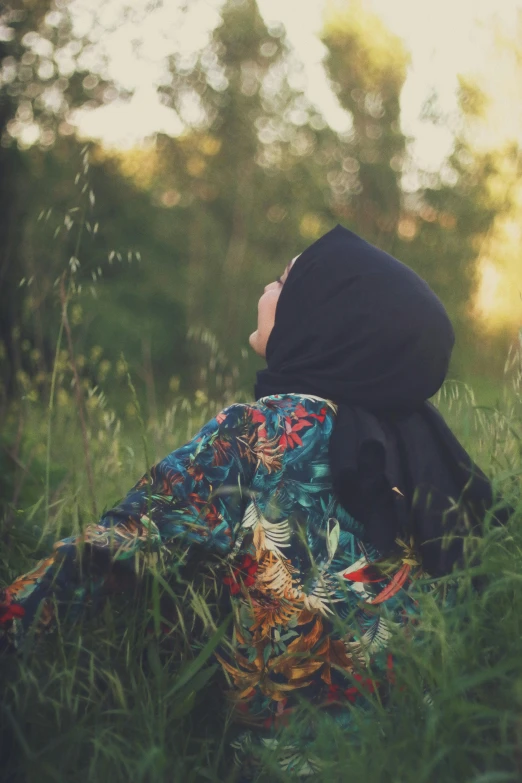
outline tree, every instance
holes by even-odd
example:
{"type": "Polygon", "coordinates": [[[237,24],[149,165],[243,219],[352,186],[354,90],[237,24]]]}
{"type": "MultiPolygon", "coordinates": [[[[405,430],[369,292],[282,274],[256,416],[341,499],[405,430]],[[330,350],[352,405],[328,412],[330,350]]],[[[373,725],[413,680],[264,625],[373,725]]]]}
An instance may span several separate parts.
{"type": "Polygon", "coordinates": [[[254,329],[256,292],[301,249],[295,240],[306,217],[304,236],[314,238],[333,220],[325,199],[329,193],[324,164],[312,166],[312,154],[317,155],[334,137],[300,89],[292,86],[292,71],[295,67],[280,27],[267,30],[254,0],[229,0],[222,11],[222,19],[209,44],[189,67],[174,56],[170,62],[171,80],[161,89],[166,102],[176,109],[187,125],[186,134],[178,140],[161,139],[165,183],[180,196],[179,205],[191,201],[186,211],[189,242],[187,293],[190,323],[203,322],[233,349],[244,344],[249,325],[254,329]],[[197,102],[200,112],[195,122],[188,115],[187,108],[197,102]],[[310,222],[310,203],[318,217],[310,222]]]}
{"type": "MultiPolygon", "coordinates": [[[[400,257],[426,279],[445,304],[453,321],[457,335],[452,370],[459,377],[502,372],[506,350],[505,340],[495,342],[487,339],[472,307],[480,282],[480,259],[491,245],[492,233],[499,220],[513,211],[517,196],[515,182],[519,156],[517,145],[507,144],[500,149],[477,149],[469,129],[485,108],[487,100],[477,85],[465,79],[461,79],[458,120],[455,124],[455,138],[453,151],[438,173],[418,172],[420,188],[404,199],[397,246],[400,257]]],[[[431,114],[435,122],[448,121],[437,113],[436,107],[432,105],[431,114]]]]}
{"type": "Polygon", "coordinates": [[[382,246],[390,243],[396,230],[401,208],[401,191],[400,178],[405,152],[406,140],[400,129],[400,96],[405,79],[409,57],[400,39],[391,33],[378,16],[366,10],[361,0],[349,4],[332,4],[326,17],[322,39],[327,48],[325,66],[341,105],[348,110],[353,119],[352,137],[349,146],[349,153],[341,163],[349,189],[355,194],[353,220],[365,238],[382,246]]]}
{"type": "MultiPolygon", "coordinates": [[[[19,285],[21,279],[31,277],[29,254],[25,252],[24,232],[30,203],[34,203],[35,194],[31,192],[24,150],[36,146],[43,151],[51,149],[59,135],[71,135],[75,129],[67,123],[68,112],[81,104],[94,106],[116,94],[108,92],[108,83],[99,76],[88,71],[80,58],[93,44],[86,34],[79,38],[74,32],[71,18],[65,6],[58,10],[50,0],[33,0],[29,3],[16,0],[0,14],[0,166],[2,173],[0,183],[0,338],[5,356],[6,393],[12,394],[20,363],[15,336],[19,331],[37,343],[41,356],[44,352],[42,325],[26,323],[23,316],[25,291],[19,285]]],[[[40,316],[38,312],[31,315],[38,323],[40,316]]]]}

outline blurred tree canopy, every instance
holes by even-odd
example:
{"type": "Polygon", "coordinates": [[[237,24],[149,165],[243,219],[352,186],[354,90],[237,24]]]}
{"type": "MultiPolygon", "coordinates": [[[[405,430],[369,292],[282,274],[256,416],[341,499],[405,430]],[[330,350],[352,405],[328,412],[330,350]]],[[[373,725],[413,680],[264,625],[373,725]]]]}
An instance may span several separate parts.
{"type": "MultiPolygon", "coordinates": [[[[112,377],[115,396],[122,378],[121,352],[144,385],[151,406],[177,384],[196,389],[200,379],[202,342],[216,339],[223,350],[222,370],[246,380],[259,362],[245,355],[248,334],[255,328],[258,291],[313,240],[339,221],[415,268],[442,298],[456,324],[459,340],[453,373],[488,372],[505,348],[508,333],[485,349],[470,315],[470,302],[477,285],[477,257],[496,220],[513,210],[513,199],[491,185],[501,177],[507,154],[516,164],[518,149],[477,153],[464,129],[467,120],[480,111],[480,95],[462,81],[461,126],[456,129],[453,154],[439,175],[414,170],[418,186],[406,191],[403,178],[415,168],[400,123],[400,98],[410,58],[403,45],[359,0],[335,5],[326,17],[322,37],[327,77],[352,122],[350,131],[335,133],[307,97],[301,65],[295,58],[280,25],[266,26],[254,0],[225,0],[219,23],[205,46],[189,55],[173,52],[166,63],[168,76],[158,88],[163,102],[177,112],[185,129],[177,138],[161,134],[140,150],[113,152],[77,139],[69,117],[73,108],[106,104],[126,94],[107,77],[106,65],[95,47],[100,28],[77,32],[67,0],[35,0],[8,4],[0,14],[0,330],[5,400],[16,391],[19,373],[41,373],[42,384],[53,361],[60,316],[58,297],[59,281],[65,275],[70,293],[69,317],[81,357],[94,382],[112,377]]],[[[435,107],[426,106],[434,122],[443,121],[435,107]]]]}
{"type": "Polygon", "coordinates": [[[400,98],[409,58],[400,39],[390,33],[376,15],[364,11],[364,5],[358,0],[344,10],[333,13],[327,18],[322,38],[327,48],[326,69],[341,104],[353,117],[353,154],[350,159],[343,161],[343,168],[350,173],[357,172],[355,210],[354,216],[358,229],[369,240],[382,247],[395,234],[401,209],[401,194],[400,177],[406,149],[406,139],[400,129],[400,98]]]}

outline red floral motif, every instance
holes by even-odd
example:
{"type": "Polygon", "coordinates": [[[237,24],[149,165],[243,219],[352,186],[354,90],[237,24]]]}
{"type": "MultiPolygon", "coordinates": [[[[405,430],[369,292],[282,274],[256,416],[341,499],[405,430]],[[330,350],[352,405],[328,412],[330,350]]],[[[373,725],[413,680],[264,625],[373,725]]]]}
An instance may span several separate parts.
{"type": "Polygon", "coordinates": [[[205,479],[205,474],[201,466],[196,463],[188,466],[187,469],[187,473],[192,476],[192,477],[197,484],[205,479]]]}
{"type": "Polygon", "coordinates": [[[335,701],[339,700],[341,693],[341,688],[337,685],[331,684],[328,689],[326,698],[328,702],[335,701]]]}
{"type": "Polygon", "coordinates": [[[374,681],[369,678],[364,678],[358,673],[353,673],[352,677],[360,684],[360,688],[352,686],[344,690],[344,695],[351,703],[355,702],[357,695],[361,693],[361,689],[370,693],[376,693],[376,687],[374,681]]]}
{"type": "Polygon", "coordinates": [[[252,420],[254,423],[259,425],[257,433],[259,439],[267,439],[266,422],[266,416],[262,414],[258,409],[253,409],[251,413],[252,420]]]}
{"type": "Polygon", "coordinates": [[[329,686],[326,698],[328,702],[340,700],[343,695],[350,703],[355,703],[357,696],[361,694],[361,690],[366,691],[369,693],[375,693],[377,689],[373,680],[369,678],[364,678],[358,673],[353,673],[352,675],[355,680],[359,683],[360,687],[353,686],[343,689],[338,685],[332,684],[329,686]]]}
{"type": "Polygon", "coordinates": [[[266,421],[266,416],[261,413],[262,412],[254,408],[251,412],[251,417],[253,422],[256,423],[265,423],[266,421]]]}
{"type": "Polygon", "coordinates": [[[306,410],[302,404],[298,404],[295,409],[292,416],[288,417],[284,417],[284,422],[285,432],[281,437],[279,443],[283,449],[291,449],[298,445],[302,445],[302,439],[297,433],[304,428],[313,426],[312,422],[304,420],[311,415],[306,410]]]}
{"type": "Polygon", "coordinates": [[[382,603],[397,594],[406,582],[408,578],[411,568],[410,564],[403,564],[403,565],[392,578],[387,586],[376,596],[367,602],[373,605],[382,603]]]}
{"type": "Polygon", "coordinates": [[[235,595],[239,593],[241,589],[238,578],[245,587],[251,587],[255,582],[255,575],[259,567],[257,561],[247,553],[238,564],[232,570],[232,574],[223,579],[223,583],[229,587],[231,594],[235,595]]]}
{"type": "Polygon", "coordinates": [[[25,614],[25,609],[17,603],[12,603],[4,606],[0,606],[0,626],[16,618],[22,618],[25,614]]]}
{"type": "Polygon", "coordinates": [[[213,529],[222,522],[222,517],[213,504],[203,499],[196,493],[190,493],[187,498],[188,502],[197,510],[198,516],[202,517],[211,529],[213,529]]]}
{"type": "Polygon", "coordinates": [[[221,466],[227,464],[230,460],[230,455],[231,443],[223,438],[217,438],[213,444],[213,465],[217,466],[221,466]]]}
{"type": "Polygon", "coordinates": [[[138,490],[150,484],[152,491],[158,494],[168,495],[172,494],[172,487],[177,484],[181,483],[183,480],[183,475],[171,469],[164,475],[158,476],[155,466],[151,470],[150,477],[148,474],[142,477],[136,485],[135,489],[138,490]]]}
{"type": "Polygon", "coordinates": [[[344,578],[353,582],[370,583],[383,581],[385,577],[379,569],[373,564],[368,564],[357,570],[343,574],[344,578]]]}
{"type": "MultiPolygon", "coordinates": [[[[316,418],[321,424],[326,418],[327,408],[323,407],[319,414],[309,413],[304,406],[300,403],[295,408],[291,416],[287,416],[283,419],[285,431],[278,442],[282,449],[291,449],[302,444],[302,439],[297,433],[304,428],[313,426],[312,422],[305,420],[311,418],[316,418]]],[[[266,417],[260,410],[254,409],[250,412],[253,423],[258,424],[258,436],[260,439],[267,438],[266,425],[266,417]]]]}
{"type": "Polygon", "coordinates": [[[327,407],[322,407],[319,414],[312,413],[308,413],[307,415],[312,418],[316,418],[320,423],[323,423],[326,417],[327,411],[327,407]]]}

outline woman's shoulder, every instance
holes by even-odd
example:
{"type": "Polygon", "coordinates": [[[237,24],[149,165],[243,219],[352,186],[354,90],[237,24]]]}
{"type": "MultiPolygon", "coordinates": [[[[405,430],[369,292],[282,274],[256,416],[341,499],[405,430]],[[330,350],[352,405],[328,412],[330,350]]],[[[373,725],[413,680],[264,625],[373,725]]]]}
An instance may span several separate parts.
{"type": "Polygon", "coordinates": [[[261,435],[265,435],[265,426],[288,428],[291,424],[292,428],[298,426],[299,420],[303,420],[302,427],[309,426],[313,423],[322,423],[336,414],[337,408],[332,401],[314,396],[294,393],[269,395],[252,402],[239,402],[231,404],[222,410],[214,419],[221,429],[249,428],[253,426],[257,428],[261,427],[261,435]]]}
{"type": "Polygon", "coordinates": [[[288,393],[284,394],[276,394],[262,397],[250,406],[260,409],[265,409],[282,412],[285,416],[295,412],[297,416],[304,411],[314,414],[325,416],[329,414],[336,414],[337,410],[337,406],[330,400],[316,396],[298,393],[288,393]]]}

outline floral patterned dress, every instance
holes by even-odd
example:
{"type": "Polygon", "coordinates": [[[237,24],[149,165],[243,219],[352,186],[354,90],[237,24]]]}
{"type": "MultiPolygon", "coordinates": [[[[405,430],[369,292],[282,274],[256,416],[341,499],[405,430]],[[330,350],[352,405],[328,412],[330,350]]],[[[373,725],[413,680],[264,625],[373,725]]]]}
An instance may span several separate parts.
{"type": "MultiPolygon", "coordinates": [[[[407,589],[422,572],[411,548],[401,541],[403,556],[390,563],[364,541],[364,529],[335,501],[329,472],[328,445],[337,408],[328,400],[304,395],[290,394],[265,397],[254,404],[233,404],[207,423],[191,442],[171,453],[142,478],[120,504],[83,532],[81,539],[133,571],[153,558],[167,573],[192,547],[221,558],[223,582],[228,588],[234,620],[233,635],[217,654],[229,682],[238,722],[246,726],[234,743],[239,755],[249,747],[256,732],[266,738],[285,720],[303,695],[321,709],[330,709],[349,720],[348,704],[365,705],[370,694],[377,697],[393,681],[393,662],[385,646],[394,629],[402,627],[417,608],[407,589]]],[[[49,628],[53,624],[52,594],[59,603],[86,602],[106,587],[103,576],[83,584],[75,562],[79,539],[69,538],[55,544],[53,554],[0,593],[0,625],[15,648],[39,611],[37,625],[49,628]]],[[[285,765],[309,773],[310,764],[289,751],[285,765]]]]}

